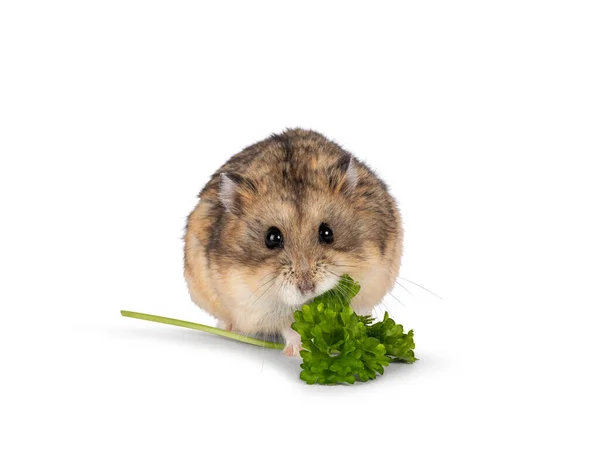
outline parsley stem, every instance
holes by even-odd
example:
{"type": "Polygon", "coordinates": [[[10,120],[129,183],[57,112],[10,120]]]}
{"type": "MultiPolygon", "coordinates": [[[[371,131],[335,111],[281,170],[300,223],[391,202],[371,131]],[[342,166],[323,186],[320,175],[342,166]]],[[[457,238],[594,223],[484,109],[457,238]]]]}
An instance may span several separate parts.
{"type": "Polygon", "coordinates": [[[277,343],[244,336],[236,333],[205,325],[186,321],[153,315],[129,311],[121,310],[121,315],[125,317],[133,318],[155,322],[182,327],[198,330],[222,336],[231,339],[257,346],[273,349],[283,349],[285,345],[277,343]]]}

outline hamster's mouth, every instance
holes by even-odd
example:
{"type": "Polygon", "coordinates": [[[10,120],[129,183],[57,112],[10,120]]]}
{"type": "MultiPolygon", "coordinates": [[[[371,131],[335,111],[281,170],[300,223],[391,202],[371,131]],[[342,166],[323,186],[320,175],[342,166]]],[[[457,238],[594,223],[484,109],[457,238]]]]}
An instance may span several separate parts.
{"type": "Polygon", "coordinates": [[[298,308],[310,302],[319,295],[314,293],[306,294],[302,294],[299,289],[294,287],[286,292],[281,293],[281,300],[287,304],[295,308],[298,308]]]}
{"type": "Polygon", "coordinates": [[[327,278],[316,284],[314,291],[307,293],[302,293],[298,287],[294,285],[290,285],[288,289],[283,289],[282,296],[282,300],[286,303],[297,308],[311,302],[315,298],[332,289],[337,285],[337,278],[332,276],[327,278]]]}

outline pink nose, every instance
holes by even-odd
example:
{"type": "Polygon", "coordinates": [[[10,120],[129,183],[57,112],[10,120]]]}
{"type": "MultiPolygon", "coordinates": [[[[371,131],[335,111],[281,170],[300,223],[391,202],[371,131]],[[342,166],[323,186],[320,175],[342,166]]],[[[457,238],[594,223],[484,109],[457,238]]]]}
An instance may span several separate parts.
{"type": "Polygon", "coordinates": [[[302,294],[306,294],[314,291],[315,287],[315,286],[314,282],[306,280],[302,280],[298,283],[298,287],[302,294]]]}

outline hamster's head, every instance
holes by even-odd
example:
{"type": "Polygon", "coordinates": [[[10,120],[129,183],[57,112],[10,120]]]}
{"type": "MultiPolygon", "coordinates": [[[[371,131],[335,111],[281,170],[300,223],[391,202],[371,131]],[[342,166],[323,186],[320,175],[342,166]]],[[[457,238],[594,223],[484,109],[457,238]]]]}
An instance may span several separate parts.
{"type": "Polygon", "coordinates": [[[329,140],[302,140],[275,136],[259,158],[255,158],[242,172],[224,171],[219,174],[217,190],[221,213],[218,233],[213,236],[213,258],[218,260],[219,271],[234,284],[243,286],[238,293],[249,305],[270,304],[271,309],[277,304],[295,308],[334,287],[340,276],[347,273],[360,283],[370,273],[389,270],[389,248],[397,245],[401,229],[395,203],[380,180],[364,165],[329,140]]]}

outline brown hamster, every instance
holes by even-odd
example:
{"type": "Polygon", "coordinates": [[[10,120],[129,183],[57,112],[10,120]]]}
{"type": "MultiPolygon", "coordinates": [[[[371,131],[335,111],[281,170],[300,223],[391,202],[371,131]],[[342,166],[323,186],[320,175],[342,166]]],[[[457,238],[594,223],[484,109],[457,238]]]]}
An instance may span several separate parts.
{"type": "Polygon", "coordinates": [[[335,143],[315,131],[291,129],[252,145],[234,156],[217,171],[199,195],[200,201],[188,218],[185,237],[185,275],[192,301],[218,319],[220,327],[246,334],[282,335],[286,343],[284,354],[297,356],[301,347],[299,335],[290,328],[295,310],[305,303],[335,286],[340,275],[348,274],[361,285],[360,293],[351,303],[358,314],[369,314],[392,288],[398,275],[402,251],[403,230],[399,211],[385,184],[365,165],[335,143]]]}

